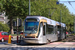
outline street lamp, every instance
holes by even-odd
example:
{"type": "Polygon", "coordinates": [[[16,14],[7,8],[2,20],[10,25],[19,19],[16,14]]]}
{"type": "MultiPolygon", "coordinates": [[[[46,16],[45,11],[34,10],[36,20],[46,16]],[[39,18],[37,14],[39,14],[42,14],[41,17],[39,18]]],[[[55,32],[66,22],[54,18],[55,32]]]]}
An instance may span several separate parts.
{"type": "Polygon", "coordinates": [[[30,14],[30,10],[31,12],[30,7],[30,0],[29,1],[29,16],[30,14]]]}
{"type": "MultiPolygon", "coordinates": [[[[61,10],[60,11],[60,22],[62,22],[61,10]]],[[[59,4],[58,0],[56,3],[57,4],[59,4]]]]}
{"type": "MultiPolygon", "coordinates": [[[[61,9],[60,11],[60,22],[62,22],[62,15],[61,17],[62,13],[61,15],[61,9]]],[[[56,3],[57,4],[59,4],[58,0],[56,3]]]]}
{"type": "Polygon", "coordinates": [[[75,15],[74,17],[74,34],[75,32],[75,15]]]}
{"type": "MultiPolygon", "coordinates": [[[[62,19],[61,10],[60,11],[60,25],[62,23],[62,19]]],[[[62,26],[61,29],[60,34],[62,34],[62,26]]],[[[59,4],[58,0],[56,3],[57,4],[59,4]]]]}

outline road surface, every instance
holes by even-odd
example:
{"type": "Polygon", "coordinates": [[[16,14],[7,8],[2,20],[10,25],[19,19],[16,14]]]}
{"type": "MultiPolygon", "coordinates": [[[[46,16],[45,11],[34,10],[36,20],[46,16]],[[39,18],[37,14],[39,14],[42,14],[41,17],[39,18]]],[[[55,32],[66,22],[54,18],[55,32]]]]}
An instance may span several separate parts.
{"type": "Polygon", "coordinates": [[[42,45],[37,45],[39,44],[35,45],[31,44],[27,44],[22,41],[19,43],[17,43],[16,39],[12,39],[14,40],[10,43],[12,44],[8,44],[8,41],[2,42],[0,42],[0,50],[75,50],[75,42],[55,42],[42,45]]]}

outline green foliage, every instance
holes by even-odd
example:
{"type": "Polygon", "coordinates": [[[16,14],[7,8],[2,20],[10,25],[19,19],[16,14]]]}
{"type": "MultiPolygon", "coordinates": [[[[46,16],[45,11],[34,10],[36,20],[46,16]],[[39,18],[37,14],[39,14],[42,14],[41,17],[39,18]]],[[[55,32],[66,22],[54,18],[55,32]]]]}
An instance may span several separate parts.
{"type": "Polygon", "coordinates": [[[3,7],[2,0],[0,0],[0,12],[2,12],[4,8],[3,7]]]}
{"type": "Polygon", "coordinates": [[[21,0],[23,1],[19,0],[0,0],[0,2],[2,5],[0,7],[3,7],[0,9],[6,12],[6,14],[10,20],[10,28],[12,35],[13,33],[13,19],[16,19],[17,17],[20,18],[25,19],[25,18],[28,14],[28,0],[21,0]]]}
{"type": "Polygon", "coordinates": [[[74,21],[74,16],[73,15],[75,14],[70,14],[70,13],[67,7],[63,4],[58,4],[57,6],[56,1],[57,0],[34,0],[36,1],[32,0],[31,3],[31,15],[39,15],[44,16],[50,18],[49,14],[50,16],[51,14],[51,19],[55,20],[56,21],[65,23],[67,27],[67,31],[71,30],[72,32],[73,30],[73,26],[69,26],[72,25],[73,25],[74,21]],[[60,17],[62,18],[62,21],[59,20],[61,20],[60,17]],[[61,11],[61,12],[60,13],[60,11],[61,11]],[[71,28],[70,29],[70,27],[71,27],[71,28]]]}
{"type": "Polygon", "coordinates": [[[8,32],[9,30],[9,28],[7,24],[4,24],[0,23],[0,31],[3,31],[8,32]]]}
{"type": "Polygon", "coordinates": [[[4,0],[3,3],[4,1],[3,5],[6,12],[6,15],[10,16],[9,17],[10,19],[12,15],[13,18],[21,17],[19,18],[24,18],[25,20],[25,18],[28,14],[28,0],[21,0],[23,1],[19,0],[4,0]]]}
{"type": "Polygon", "coordinates": [[[24,30],[24,27],[22,26],[20,27],[18,27],[18,31],[20,31],[24,30]]]}
{"type": "MultiPolygon", "coordinates": [[[[14,37],[15,35],[17,38],[17,34],[9,34],[14,37]]],[[[19,34],[18,34],[19,37],[23,35],[19,34]]]]}
{"type": "MultiPolygon", "coordinates": [[[[56,2],[57,1],[59,0],[30,0],[31,2],[30,1],[31,5],[31,15],[39,15],[44,16],[48,18],[50,18],[50,14],[51,15],[51,19],[55,20],[59,22],[60,22],[60,17],[62,17],[62,22],[66,24],[67,28],[67,31],[71,30],[72,32],[73,30],[74,16],[75,18],[74,14],[71,14],[68,9],[64,4],[61,4],[57,5],[56,2]],[[61,13],[60,11],[61,9],[61,13]],[[55,8],[56,8],[56,9],[55,10],[55,8]]],[[[7,16],[10,18],[8,19],[13,18],[11,19],[16,19],[18,17],[24,20],[26,16],[27,16],[29,11],[28,12],[29,7],[28,3],[29,5],[29,0],[21,0],[23,1],[19,0],[0,0],[0,11],[5,11],[7,16]]]]}
{"type": "Polygon", "coordinates": [[[12,36],[17,36],[17,34],[9,34],[12,36]]]}

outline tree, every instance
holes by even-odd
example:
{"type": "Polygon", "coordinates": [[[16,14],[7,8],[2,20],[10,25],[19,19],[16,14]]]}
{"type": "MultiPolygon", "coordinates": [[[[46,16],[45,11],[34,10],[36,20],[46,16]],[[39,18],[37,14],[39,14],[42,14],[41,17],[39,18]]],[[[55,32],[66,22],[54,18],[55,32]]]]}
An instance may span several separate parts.
{"type": "Polygon", "coordinates": [[[57,3],[55,2],[59,0],[32,0],[31,3],[31,15],[39,15],[44,16],[48,18],[50,18],[49,14],[50,16],[52,13],[51,19],[55,20],[56,21],[60,22],[60,16],[62,18],[62,22],[66,24],[68,32],[70,29],[73,30],[73,26],[71,29],[70,26],[71,25],[73,25],[74,21],[73,22],[74,18],[73,20],[74,16],[72,16],[72,15],[69,11],[67,7],[63,4],[59,3],[59,5],[55,4],[57,3]],[[60,11],[61,9],[61,13],[60,15],[60,11]],[[57,9],[54,9],[55,8],[57,9]]]}
{"type": "Polygon", "coordinates": [[[0,12],[2,12],[4,8],[3,7],[2,0],[0,0],[0,12]]]}
{"type": "Polygon", "coordinates": [[[21,0],[23,1],[19,0],[1,0],[1,2],[3,5],[1,7],[3,6],[4,9],[2,10],[6,12],[6,14],[10,20],[10,24],[11,34],[15,34],[13,32],[13,19],[16,19],[17,17],[20,18],[25,19],[25,18],[28,14],[28,0],[21,0]]]}
{"type": "MultiPolygon", "coordinates": [[[[50,18],[50,14],[51,15],[51,19],[55,20],[56,21],[60,22],[60,15],[63,17],[62,18],[62,22],[66,24],[67,25],[67,29],[69,32],[70,28],[70,25],[73,25],[74,21],[73,22],[74,18],[73,20],[74,16],[71,16],[74,14],[71,14],[66,6],[63,5],[65,4],[57,5],[56,2],[57,1],[59,0],[31,0],[31,15],[39,15],[44,16],[48,18],[50,18]],[[60,13],[60,9],[61,11],[61,15],[60,13]],[[57,9],[54,9],[55,8],[57,9]]],[[[17,17],[22,19],[23,21],[28,14],[28,8],[29,10],[28,6],[29,8],[28,2],[29,4],[29,0],[21,0],[23,1],[19,0],[1,0],[0,3],[0,7],[1,11],[5,11],[6,13],[6,14],[10,20],[11,26],[11,31],[13,34],[13,22],[12,24],[13,19],[16,19],[17,17]]],[[[72,31],[73,26],[71,29],[72,31]]]]}
{"type": "Polygon", "coordinates": [[[3,31],[8,32],[9,30],[9,28],[7,24],[4,24],[0,23],[0,31],[3,31]]]}

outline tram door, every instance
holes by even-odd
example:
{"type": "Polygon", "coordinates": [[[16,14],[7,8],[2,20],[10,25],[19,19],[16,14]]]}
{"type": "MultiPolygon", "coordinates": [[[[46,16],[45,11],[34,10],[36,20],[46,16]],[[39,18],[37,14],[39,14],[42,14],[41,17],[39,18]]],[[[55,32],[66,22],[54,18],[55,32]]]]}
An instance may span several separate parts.
{"type": "Polygon", "coordinates": [[[43,42],[47,43],[45,42],[47,42],[46,35],[46,23],[42,23],[44,24],[43,27],[43,42]]]}
{"type": "Polygon", "coordinates": [[[58,36],[58,40],[61,40],[61,26],[58,26],[58,32],[59,30],[58,36]]]}

